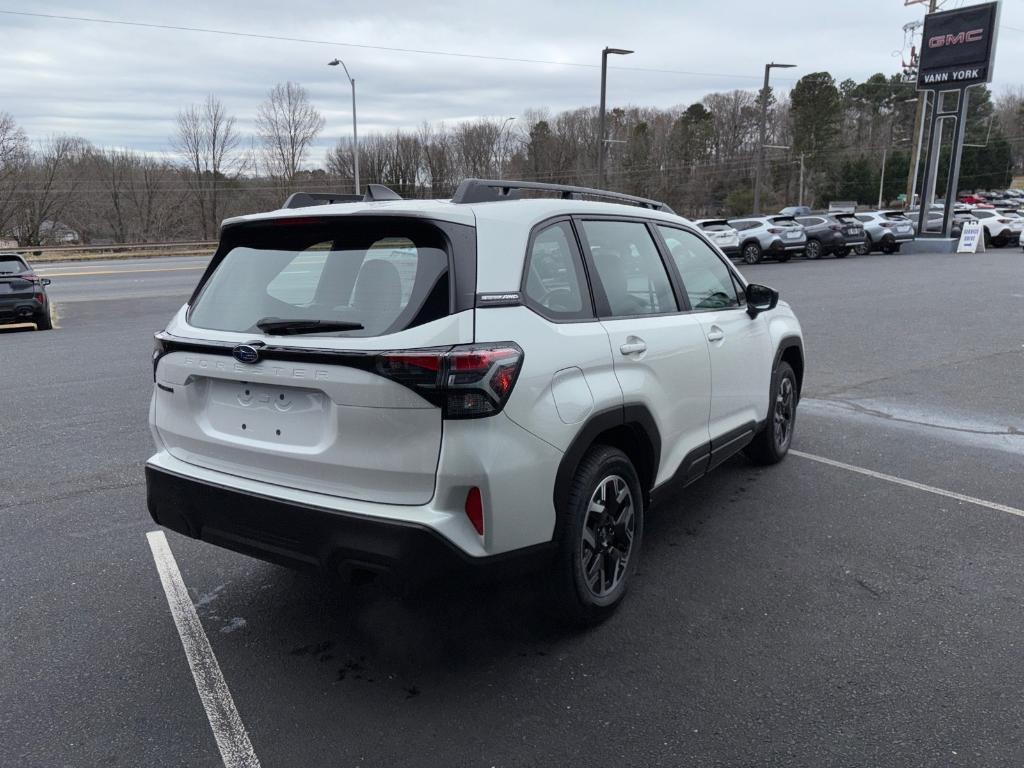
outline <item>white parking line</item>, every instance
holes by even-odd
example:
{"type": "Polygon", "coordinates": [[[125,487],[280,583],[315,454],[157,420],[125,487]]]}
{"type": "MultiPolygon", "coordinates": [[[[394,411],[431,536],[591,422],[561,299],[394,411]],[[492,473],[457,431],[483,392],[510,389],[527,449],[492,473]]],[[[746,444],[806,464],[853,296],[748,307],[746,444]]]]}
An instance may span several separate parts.
{"type": "Polygon", "coordinates": [[[791,449],[789,453],[796,456],[820,463],[918,490],[938,495],[990,509],[1018,516],[1024,517],[1024,510],[931,486],[913,481],[882,473],[819,456],[791,449]]]}
{"type": "Polygon", "coordinates": [[[193,604],[163,531],[150,531],[147,537],[166,597],[200,696],[226,768],[259,768],[260,765],[193,604]]]}

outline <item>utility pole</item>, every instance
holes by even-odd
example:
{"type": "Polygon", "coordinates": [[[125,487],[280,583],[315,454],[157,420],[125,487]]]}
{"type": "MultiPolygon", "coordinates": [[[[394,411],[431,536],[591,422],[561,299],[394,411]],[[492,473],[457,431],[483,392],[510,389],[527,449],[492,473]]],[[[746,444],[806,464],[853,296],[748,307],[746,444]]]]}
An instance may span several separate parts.
{"type": "MultiPolygon", "coordinates": [[[[911,207],[914,203],[913,199],[916,192],[917,173],[923,136],[925,112],[927,101],[924,97],[918,99],[914,127],[913,141],[909,166],[906,194],[905,208],[911,207]]],[[[929,0],[929,13],[937,12],[939,0],[929,0]]]]}
{"type": "Polygon", "coordinates": [[[770,70],[774,68],[791,68],[797,66],[790,64],[780,64],[772,62],[765,65],[763,88],[761,92],[761,112],[759,138],[756,153],[756,162],[753,207],[753,215],[760,215],[761,209],[761,192],[764,152],[766,137],[770,70]]]}
{"type": "Polygon", "coordinates": [[[804,203],[804,179],[805,165],[804,160],[805,156],[804,153],[800,153],[799,160],[799,196],[798,205],[802,207],[804,203]]]}
{"type": "Polygon", "coordinates": [[[604,168],[606,151],[605,132],[606,94],[607,64],[607,58],[609,54],[626,55],[633,54],[633,50],[605,47],[602,51],[601,76],[601,82],[598,135],[597,182],[597,188],[604,187],[604,168]]]}
{"type": "Polygon", "coordinates": [[[885,179],[885,175],[887,155],[888,147],[884,147],[883,152],[880,180],[878,202],[877,209],[881,210],[883,201],[883,194],[885,179]]]}

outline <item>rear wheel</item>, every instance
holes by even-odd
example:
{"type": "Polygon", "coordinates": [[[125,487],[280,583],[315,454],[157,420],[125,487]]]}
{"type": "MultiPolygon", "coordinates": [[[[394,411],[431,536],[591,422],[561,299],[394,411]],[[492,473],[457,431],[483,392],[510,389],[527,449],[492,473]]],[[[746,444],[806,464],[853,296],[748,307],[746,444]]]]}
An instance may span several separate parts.
{"type": "Polygon", "coordinates": [[[862,244],[855,247],[855,253],[858,255],[869,255],[873,249],[873,244],[870,235],[865,235],[864,241],[862,244]]]}
{"type": "Polygon", "coordinates": [[[805,255],[807,259],[814,260],[821,258],[822,254],[822,246],[819,240],[808,240],[805,249],[805,255]]]}
{"type": "Polygon", "coordinates": [[[884,254],[891,254],[897,251],[899,247],[895,240],[890,238],[887,238],[882,240],[881,249],[884,254]]]}
{"type": "Polygon", "coordinates": [[[795,422],[797,404],[799,399],[796,378],[792,368],[787,362],[781,362],[773,377],[770,392],[770,408],[765,425],[745,450],[746,455],[757,464],[768,465],[777,463],[786,455],[791,444],[795,422]]]}
{"type": "Polygon", "coordinates": [[[743,246],[742,253],[743,261],[748,264],[756,264],[760,262],[762,257],[762,251],[760,245],[756,242],[749,242],[743,246]]]}
{"type": "Polygon", "coordinates": [[[34,322],[38,331],[40,331],[52,329],[52,321],[50,315],[49,310],[44,308],[45,309],[39,311],[34,317],[34,322]]]}
{"type": "Polygon", "coordinates": [[[622,601],[639,560],[644,524],[644,504],[639,478],[629,458],[621,451],[610,446],[595,445],[583,458],[574,478],[566,508],[558,512],[564,517],[556,569],[554,596],[557,614],[575,624],[590,625],[606,619],[622,601]]]}

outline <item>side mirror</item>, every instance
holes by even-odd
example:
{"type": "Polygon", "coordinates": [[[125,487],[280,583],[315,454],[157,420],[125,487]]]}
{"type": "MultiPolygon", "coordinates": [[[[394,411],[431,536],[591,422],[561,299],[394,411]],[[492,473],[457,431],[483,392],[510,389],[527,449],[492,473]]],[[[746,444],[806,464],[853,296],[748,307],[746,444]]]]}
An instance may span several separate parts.
{"type": "Polygon", "coordinates": [[[747,304],[747,312],[752,318],[763,312],[773,309],[777,306],[779,298],[779,293],[775,290],[766,286],[755,284],[747,284],[745,291],[745,296],[747,304]]]}
{"type": "Polygon", "coordinates": [[[40,281],[42,286],[49,286],[52,282],[49,278],[44,278],[40,281]]]}

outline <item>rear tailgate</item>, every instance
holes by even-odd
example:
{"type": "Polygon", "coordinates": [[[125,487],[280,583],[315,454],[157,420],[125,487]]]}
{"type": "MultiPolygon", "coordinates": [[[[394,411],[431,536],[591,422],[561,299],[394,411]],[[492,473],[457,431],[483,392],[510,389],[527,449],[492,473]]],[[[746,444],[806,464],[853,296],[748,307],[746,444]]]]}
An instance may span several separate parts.
{"type": "Polygon", "coordinates": [[[359,500],[398,504],[424,504],[432,498],[443,432],[442,408],[408,382],[431,361],[406,352],[442,349],[473,340],[472,310],[456,301],[453,250],[475,242],[471,227],[378,217],[370,221],[339,217],[317,223],[251,227],[245,232],[227,232],[211,272],[188,313],[179,314],[159,344],[153,415],[156,438],[173,457],[191,464],[277,485],[359,500]],[[262,332],[254,323],[267,318],[362,324],[363,329],[296,335],[262,332]],[[403,356],[401,369],[390,366],[396,352],[403,356]]]}
{"type": "Polygon", "coordinates": [[[17,307],[26,301],[31,301],[36,292],[36,285],[34,281],[22,276],[0,275],[0,318],[9,319],[17,315],[17,307]]]}

